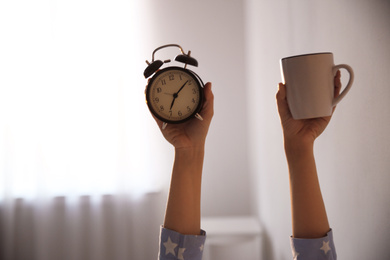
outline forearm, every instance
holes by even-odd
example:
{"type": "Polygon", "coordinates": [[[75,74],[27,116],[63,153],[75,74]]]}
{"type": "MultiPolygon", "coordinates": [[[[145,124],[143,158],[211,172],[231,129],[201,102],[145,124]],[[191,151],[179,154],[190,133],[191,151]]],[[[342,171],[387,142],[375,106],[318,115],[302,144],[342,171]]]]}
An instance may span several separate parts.
{"type": "Polygon", "coordinates": [[[318,179],[313,149],[313,143],[300,144],[290,140],[285,141],[285,147],[289,170],[291,196],[292,212],[293,237],[300,238],[314,238],[323,237],[330,229],[318,179]]]}
{"type": "Polygon", "coordinates": [[[178,232],[184,234],[200,235],[200,218],[201,196],[201,187],[202,173],[204,154],[204,147],[189,149],[176,149],[170,189],[168,197],[167,208],[164,223],[164,227],[178,232]]]}

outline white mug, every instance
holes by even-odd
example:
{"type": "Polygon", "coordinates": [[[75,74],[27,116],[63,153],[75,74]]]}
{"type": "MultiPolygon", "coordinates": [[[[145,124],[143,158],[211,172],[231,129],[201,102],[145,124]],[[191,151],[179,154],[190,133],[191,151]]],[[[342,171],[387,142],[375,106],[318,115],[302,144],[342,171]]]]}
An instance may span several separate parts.
{"type": "Polygon", "coordinates": [[[283,82],[286,86],[287,101],[291,112],[294,119],[304,119],[331,116],[334,106],[342,100],[351,88],[354,78],[354,74],[352,68],[347,64],[334,65],[333,53],[328,52],[316,53],[287,57],[280,60],[281,69],[283,82]],[[345,68],[349,73],[349,81],[344,89],[338,97],[334,98],[334,77],[339,69],[345,68]]]}

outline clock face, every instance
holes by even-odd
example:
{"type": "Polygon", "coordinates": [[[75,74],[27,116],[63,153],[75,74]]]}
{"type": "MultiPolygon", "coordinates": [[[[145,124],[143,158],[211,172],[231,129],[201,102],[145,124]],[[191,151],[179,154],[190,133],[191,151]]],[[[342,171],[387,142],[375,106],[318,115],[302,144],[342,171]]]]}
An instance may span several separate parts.
{"type": "Polygon", "coordinates": [[[181,123],[191,118],[200,111],[203,101],[203,89],[198,80],[190,71],[179,67],[169,67],[157,72],[150,81],[146,90],[146,98],[149,109],[156,117],[165,122],[170,123],[181,123]]]}

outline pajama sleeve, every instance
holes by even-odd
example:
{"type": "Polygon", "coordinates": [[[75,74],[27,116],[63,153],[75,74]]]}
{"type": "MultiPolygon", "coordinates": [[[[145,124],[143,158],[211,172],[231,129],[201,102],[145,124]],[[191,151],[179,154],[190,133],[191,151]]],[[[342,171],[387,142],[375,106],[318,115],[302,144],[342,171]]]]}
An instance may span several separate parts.
{"type": "Polygon", "coordinates": [[[295,238],[291,237],[290,239],[293,256],[293,260],[336,260],[337,258],[336,252],[333,240],[333,233],[331,229],[325,237],[320,238],[316,239],[305,239],[295,238]]]}
{"type": "Polygon", "coordinates": [[[159,260],[201,260],[202,258],[204,246],[206,235],[205,231],[201,230],[201,235],[184,235],[174,231],[161,227],[160,232],[160,247],[158,257],[159,260]]]}

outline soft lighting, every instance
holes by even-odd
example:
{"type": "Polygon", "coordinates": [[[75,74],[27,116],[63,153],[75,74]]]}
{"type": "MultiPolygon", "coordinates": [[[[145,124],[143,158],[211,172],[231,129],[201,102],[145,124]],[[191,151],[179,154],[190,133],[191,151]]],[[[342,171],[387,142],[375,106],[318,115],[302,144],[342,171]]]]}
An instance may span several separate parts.
{"type": "Polygon", "coordinates": [[[153,172],[145,159],[149,142],[147,127],[150,119],[144,100],[142,87],[145,83],[139,68],[145,58],[138,56],[143,45],[133,39],[142,39],[141,31],[136,27],[148,8],[134,1],[117,0],[96,2],[82,1],[23,1],[0,3],[0,111],[0,193],[7,197],[31,197],[45,195],[112,193],[116,192],[141,193],[152,189],[153,172]]]}

